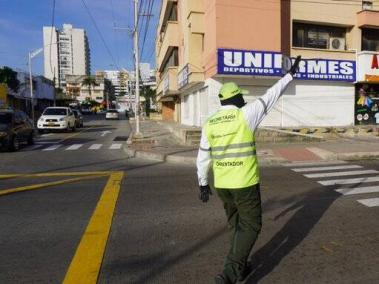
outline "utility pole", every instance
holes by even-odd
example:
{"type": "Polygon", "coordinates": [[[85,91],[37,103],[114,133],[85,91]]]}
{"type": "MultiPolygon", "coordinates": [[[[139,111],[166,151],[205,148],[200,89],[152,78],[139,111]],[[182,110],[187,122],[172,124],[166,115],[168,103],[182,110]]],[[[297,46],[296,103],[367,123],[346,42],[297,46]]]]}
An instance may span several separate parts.
{"type": "Polygon", "coordinates": [[[33,128],[35,124],[34,118],[35,120],[34,109],[34,104],[33,87],[32,70],[31,62],[32,56],[31,52],[30,54],[29,52],[29,63],[28,61],[29,69],[29,76],[30,86],[31,110],[31,116],[33,124],[33,128]]]}
{"type": "Polygon", "coordinates": [[[138,37],[138,25],[137,27],[138,21],[138,0],[134,0],[134,17],[135,15],[134,24],[134,44],[135,66],[135,77],[136,81],[135,88],[135,96],[136,94],[135,101],[135,109],[136,107],[135,114],[136,126],[136,130],[135,137],[142,136],[140,132],[140,116],[139,111],[140,113],[139,106],[140,102],[139,91],[139,58],[138,37]]]}
{"type": "Polygon", "coordinates": [[[33,123],[33,127],[35,125],[35,121],[34,106],[34,102],[33,87],[32,68],[32,58],[33,58],[43,51],[43,48],[41,48],[34,51],[30,52],[29,53],[29,58],[28,56],[29,61],[28,63],[29,67],[29,71],[30,89],[31,107],[31,114],[33,123]]]}
{"type": "Polygon", "coordinates": [[[54,71],[53,84],[54,88],[53,91],[54,89],[53,96],[54,94],[53,106],[56,107],[56,81],[55,72],[55,68],[54,66],[54,71]]]}

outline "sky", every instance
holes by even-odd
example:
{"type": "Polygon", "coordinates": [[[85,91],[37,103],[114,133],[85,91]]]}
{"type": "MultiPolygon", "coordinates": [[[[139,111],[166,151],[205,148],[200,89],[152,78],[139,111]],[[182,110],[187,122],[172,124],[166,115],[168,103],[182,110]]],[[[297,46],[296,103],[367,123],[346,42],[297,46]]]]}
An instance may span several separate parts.
{"type": "MultiPolygon", "coordinates": [[[[117,29],[113,27],[134,28],[134,0],[55,0],[54,26],[61,30],[64,23],[72,24],[74,28],[82,28],[86,30],[91,52],[91,70],[93,74],[98,70],[112,70],[124,68],[128,70],[134,70],[133,49],[133,39],[131,33],[124,29],[117,29]],[[89,14],[90,12],[108,48],[106,48],[89,14]],[[83,1],[89,9],[84,7],[83,1]]],[[[27,70],[28,53],[42,47],[43,43],[42,27],[52,25],[54,0],[0,0],[0,66],[7,66],[27,70]]],[[[140,61],[150,63],[153,69],[155,66],[155,46],[156,26],[159,19],[161,0],[152,0],[153,6],[142,55],[140,53],[140,61]]],[[[32,60],[33,74],[43,74],[43,52],[32,60]]],[[[144,37],[147,17],[140,17],[139,25],[140,29],[140,52],[142,49],[142,43],[144,37]]],[[[149,0],[139,0],[142,12],[147,11],[149,0]]]]}

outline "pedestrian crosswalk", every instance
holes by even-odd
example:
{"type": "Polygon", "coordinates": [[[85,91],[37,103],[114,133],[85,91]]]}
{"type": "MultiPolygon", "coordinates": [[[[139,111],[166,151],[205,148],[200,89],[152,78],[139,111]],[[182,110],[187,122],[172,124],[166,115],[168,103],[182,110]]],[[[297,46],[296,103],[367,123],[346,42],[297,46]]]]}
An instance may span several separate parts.
{"type": "MultiPolygon", "coordinates": [[[[302,175],[307,178],[311,179],[324,186],[333,186],[332,190],[334,190],[344,196],[349,196],[369,194],[379,194],[379,171],[371,169],[366,169],[360,165],[352,164],[342,161],[337,161],[333,162],[303,163],[293,163],[285,165],[287,167],[291,167],[291,170],[302,175]]],[[[359,199],[356,201],[367,207],[379,207],[379,197],[359,199]]]]}
{"type": "Polygon", "coordinates": [[[41,143],[37,142],[36,144],[31,146],[24,149],[26,151],[38,150],[46,152],[50,152],[58,150],[67,151],[88,150],[94,151],[97,150],[103,149],[114,150],[118,150],[122,149],[123,145],[122,143],[114,143],[106,145],[104,144],[70,144],[68,145],[56,143],[54,144],[41,143]]]}

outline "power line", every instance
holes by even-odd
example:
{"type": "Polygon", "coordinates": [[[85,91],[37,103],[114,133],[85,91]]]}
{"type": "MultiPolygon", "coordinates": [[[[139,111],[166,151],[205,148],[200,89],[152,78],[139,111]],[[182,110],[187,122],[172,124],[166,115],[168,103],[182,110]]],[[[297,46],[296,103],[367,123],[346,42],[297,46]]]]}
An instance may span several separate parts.
{"type": "Polygon", "coordinates": [[[150,19],[152,15],[151,16],[153,6],[153,2],[154,1],[150,0],[148,4],[149,4],[148,8],[147,17],[145,29],[143,38],[141,54],[141,58],[143,57],[143,53],[145,45],[147,35],[149,27],[150,19]]]}
{"type": "Polygon", "coordinates": [[[120,69],[115,59],[106,42],[98,27],[96,22],[91,13],[88,7],[85,2],[85,0],[81,0],[81,1],[87,12],[90,17],[91,20],[94,26],[102,41],[106,49],[114,64],[117,68],[117,69],[121,70],[120,69]]]}

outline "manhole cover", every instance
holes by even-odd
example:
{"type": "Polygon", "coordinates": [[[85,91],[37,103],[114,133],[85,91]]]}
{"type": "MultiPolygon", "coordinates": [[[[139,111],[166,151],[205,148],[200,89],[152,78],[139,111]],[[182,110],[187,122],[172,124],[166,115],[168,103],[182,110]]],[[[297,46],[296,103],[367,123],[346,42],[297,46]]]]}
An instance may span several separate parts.
{"type": "Polygon", "coordinates": [[[113,141],[127,141],[128,140],[128,136],[119,136],[115,137],[113,141]]]}

